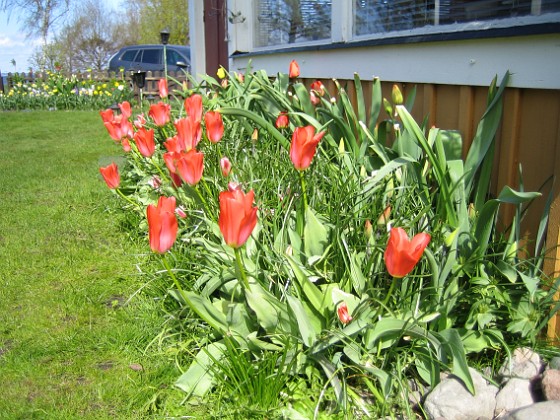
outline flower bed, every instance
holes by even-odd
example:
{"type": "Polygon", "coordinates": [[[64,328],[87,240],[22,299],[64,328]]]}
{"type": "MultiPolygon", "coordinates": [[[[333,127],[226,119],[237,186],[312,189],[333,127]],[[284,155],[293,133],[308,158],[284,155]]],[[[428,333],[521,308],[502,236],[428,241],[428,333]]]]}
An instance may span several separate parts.
{"type": "Polygon", "coordinates": [[[451,371],[473,392],[468,365],[503,357],[513,342],[535,345],[544,326],[555,311],[551,305],[556,285],[541,272],[544,237],[537,235],[533,258],[520,258],[520,217],[525,206],[541,194],[503,188],[497,198],[488,199],[493,142],[502,112],[501,97],[509,75],[489,89],[488,105],[466,159],[459,155],[461,140],[457,133],[419,125],[409,113],[415,95],[405,98],[396,87],[390,100],[382,99],[379,80],[374,81],[370,102],[364,97],[359,76],[355,76],[356,108],[342,86],[330,94],[319,80],[309,90],[299,81],[298,63],[292,62],[288,73],[271,78],[263,71],[232,75],[220,70],[221,81],[209,77],[189,91],[183,91],[184,101],[169,103],[165,81],[160,84],[163,100],[150,106],[148,113],[134,116],[128,103],[121,103],[118,115],[109,110],[100,113],[111,137],[124,148],[127,163],[100,169],[108,186],[123,198],[123,208],[145,219],[138,227],[166,268],[160,280],[169,284],[168,293],[176,302],[175,316],[189,323],[195,317],[202,321],[196,356],[176,383],[191,402],[210,394],[229,410],[251,410],[260,414],[278,411],[291,418],[341,410],[348,414],[382,416],[394,412],[414,414],[403,396],[412,381],[431,387],[439,383],[441,370],[451,371]],[[507,233],[495,230],[498,211],[502,205],[513,205],[519,210],[507,233]]]}
{"type": "Polygon", "coordinates": [[[120,102],[132,99],[132,91],[129,83],[124,80],[115,77],[99,80],[88,74],[89,78],[85,78],[74,75],[67,76],[62,73],[48,71],[45,76],[29,80],[17,74],[13,76],[13,87],[6,93],[0,92],[0,110],[32,110],[37,109],[60,110],[99,110],[120,102]]]}

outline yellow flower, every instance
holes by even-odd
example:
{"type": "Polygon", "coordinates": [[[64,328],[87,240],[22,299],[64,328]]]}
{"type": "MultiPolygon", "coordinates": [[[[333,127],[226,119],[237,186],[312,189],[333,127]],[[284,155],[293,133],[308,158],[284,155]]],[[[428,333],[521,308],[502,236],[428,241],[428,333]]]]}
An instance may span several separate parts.
{"type": "Polygon", "coordinates": [[[103,83],[102,86],[103,89],[107,88],[107,84],[105,83],[103,83]]]}
{"type": "Polygon", "coordinates": [[[217,72],[217,74],[218,78],[222,79],[226,77],[226,75],[225,71],[223,67],[220,67],[217,72]]]}

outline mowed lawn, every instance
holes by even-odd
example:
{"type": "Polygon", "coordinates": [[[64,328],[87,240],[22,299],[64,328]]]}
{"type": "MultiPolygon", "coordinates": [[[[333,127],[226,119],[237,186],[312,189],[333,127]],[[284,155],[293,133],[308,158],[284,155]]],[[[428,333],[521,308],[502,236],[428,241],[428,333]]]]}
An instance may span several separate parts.
{"type": "Polygon", "coordinates": [[[107,209],[119,204],[100,178],[98,168],[118,158],[120,151],[107,134],[97,112],[5,112],[0,116],[0,419],[86,419],[141,418],[177,405],[181,397],[172,387],[173,380],[180,374],[169,357],[159,354],[157,348],[147,345],[162,329],[162,315],[155,298],[137,292],[147,279],[140,273],[152,263],[147,241],[130,239],[120,227],[118,217],[107,209]]]}

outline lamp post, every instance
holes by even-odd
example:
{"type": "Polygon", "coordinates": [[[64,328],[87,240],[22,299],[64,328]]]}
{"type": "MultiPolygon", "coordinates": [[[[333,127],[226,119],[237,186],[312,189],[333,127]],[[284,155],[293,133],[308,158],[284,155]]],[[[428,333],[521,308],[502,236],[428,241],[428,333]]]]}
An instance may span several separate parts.
{"type": "Polygon", "coordinates": [[[145,87],[146,72],[139,70],[132,73],[132,79],[133,83],[139,90],[139,103],[140,109],[142,112],[143,91],[144,85],[145,87]]]}
{"type": "Polygon", "coordinates": [[[168,28],[164,28],[160,33],[161,42],[163,45],[163,52],[164,70],[164,74],[166,81],[167,79],[167,63],[166,46],[169,42],[170,32],[168,28]]]}

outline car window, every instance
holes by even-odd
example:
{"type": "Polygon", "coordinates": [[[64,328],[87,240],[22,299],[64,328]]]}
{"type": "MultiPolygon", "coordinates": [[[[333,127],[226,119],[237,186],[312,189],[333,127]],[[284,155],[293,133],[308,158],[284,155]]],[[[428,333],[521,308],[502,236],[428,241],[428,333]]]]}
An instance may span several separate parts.
{"type": "Polygon", "coordinates": [[[177,62],[181,61],[186,62],[186,59],[176,51],[174,50],[168,49],[166,52],[167,58],[166,60],[168,65],[176,65],[177,62]]]}
{"type": "Polygon", "coordinates": [[[126,61],[134,61],[134,59],[138,51],[139,50],[133,49],[135,50],[129,50],[125,51],[121,58],[121,60],[126,61]]]}
{"type": "Polygon", "coordinates": [[[145,49],[144,51],[143,49],[143,54],[141,60],[142,63],[147,63],[156,64],[160,63],[160,51],[157,49],[145,49]]]}

